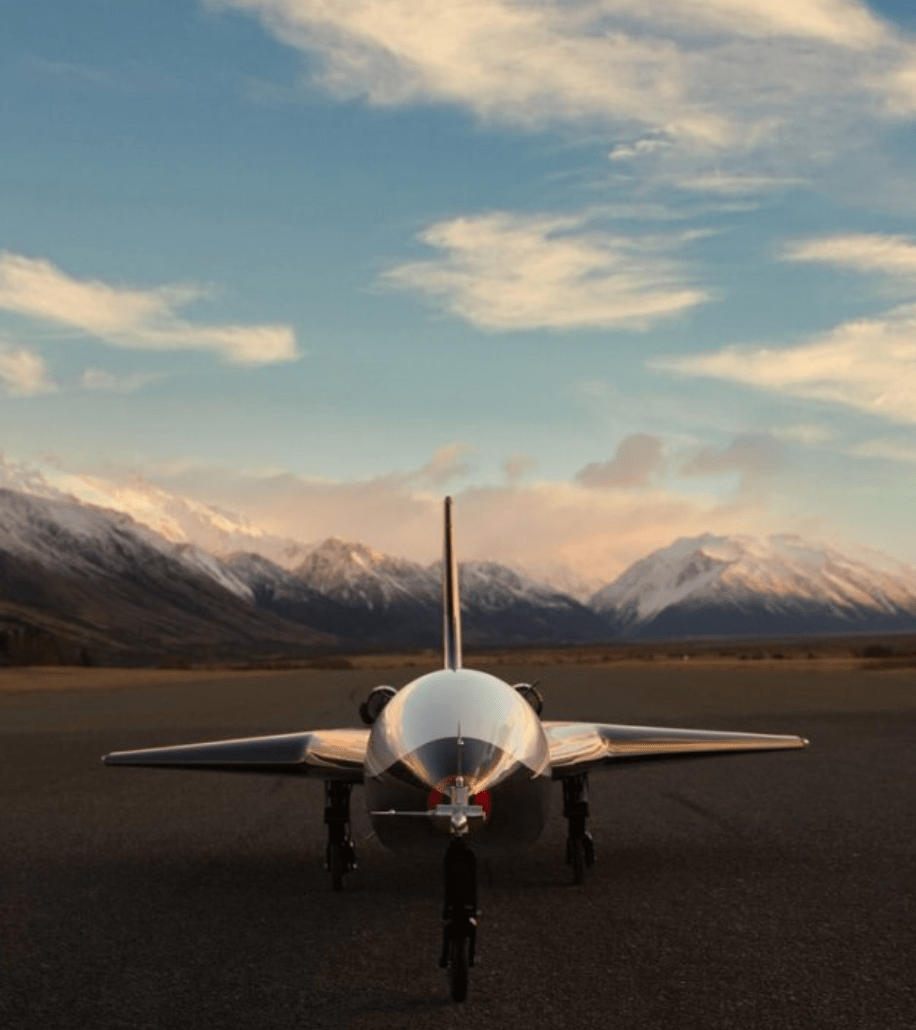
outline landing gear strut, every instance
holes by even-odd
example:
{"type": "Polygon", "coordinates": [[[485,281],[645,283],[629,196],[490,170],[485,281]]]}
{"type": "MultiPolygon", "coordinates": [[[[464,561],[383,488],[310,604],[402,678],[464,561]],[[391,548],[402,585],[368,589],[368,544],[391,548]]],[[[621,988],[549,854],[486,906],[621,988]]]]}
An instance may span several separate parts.
{"type": "Polygon", "coordinates": [[[326,853],[326,868],[330,873],[332,890],[342,890],[345,873],[356,868],[355,847],[350,836],[350,812],[349,808],[352,785],[347,782],[325,780],[325,807],[324,818],[328,833],[326,853]]]}
{"type": "Polygon", "coordinates": [[[568,833],[566,851],[566,862],[572,866],[574,884],[579,885],[584,881],[586,867],[591,867],[595,860],[593,838],[586,828],[589,811],[587,784],[587,774],[582,774],[562,779],[563,797],[563,814],[568,822],[568,833]]]}
{"type": "Polygon", "coordinates": [[[460,1003],[466,1000],[468,989],[468,968],[474,966],[477,924],[477,882],[476,857],[463,836],[453,836],[445,855],[444,866],[445,899],[443,913],[443,927],[442,950],[439,962],[440,966],[448,969],[451,998],[460,1003]]]}

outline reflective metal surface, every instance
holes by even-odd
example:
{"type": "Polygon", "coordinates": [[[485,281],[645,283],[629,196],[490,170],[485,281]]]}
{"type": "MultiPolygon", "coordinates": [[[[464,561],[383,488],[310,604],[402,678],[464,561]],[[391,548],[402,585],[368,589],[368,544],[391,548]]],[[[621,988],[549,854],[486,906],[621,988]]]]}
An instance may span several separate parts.
{"type": "Polygon", "coordinates": [[[778,735],[576,722],[545,722],[543,726],[548,740],[554,778],[576,775],[603,764],[615,764],[623,761],[685,757],[726,753],[805,748],[809,741],[797,736],[778,735]]]}
{"type": "MultiPolygon", "coordinates": [[[[366,753],[364,780],[367,806],[370,813],[391,810],[416,813],[433,809],[461,776],[472,800],[485,792],[490,808],[486,818],[469,820],[468,831],[478,845],[508,846],[530,843],[541,833],[549,805],[550,776],[549,751],[540,721],[521,695],[497,678],[481,672],[463,669],[434,672],[405,686],[385,708],[371,732],[366,753]]],[[[448,821],[372,815],[373,825],[381,841],[394,849],[418,847],[428,843],[441,848],[448,821]]]]}
{"type": "Polygon", "coordinates": [[[326,729],[307,732],[226,740],[110,753],[103,758],[105,765],[125,765],[238,772],[319,776],[324,779],[341,779],[359,783],[362,779],[362,766],[369,734],[368,729],[326,729]]]}

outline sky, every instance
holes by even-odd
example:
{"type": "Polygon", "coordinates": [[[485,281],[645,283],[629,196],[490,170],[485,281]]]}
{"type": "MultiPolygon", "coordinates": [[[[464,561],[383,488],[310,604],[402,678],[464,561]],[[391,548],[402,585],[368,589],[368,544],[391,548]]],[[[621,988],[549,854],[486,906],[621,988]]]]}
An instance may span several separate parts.
{"type": "Polygon", "coordinates": [[[8,483],[53,472],[87,497],[105,495],[142,518],[141,494],[199,502],[266,533],[311,543],[333,534],[416,560],[431,561],[439,548],[441,496],[454,494],[460,550],[541,571],[567,567],[592,582],[607,581],[647,553],[685,535],[794,533],[841,547],[861,545],[916,563],[916,7],[893,0],[424,0],[35,0],[4,6],[0,36],[0,450],[8,483]]]}

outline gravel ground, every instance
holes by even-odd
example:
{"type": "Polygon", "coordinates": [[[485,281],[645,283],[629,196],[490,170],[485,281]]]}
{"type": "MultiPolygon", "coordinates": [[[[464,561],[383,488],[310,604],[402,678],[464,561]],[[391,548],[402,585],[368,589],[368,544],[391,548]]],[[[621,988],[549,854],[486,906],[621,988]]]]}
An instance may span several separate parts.
{"type": "MultiPolygon", "coordinates": [[[[563,860],[565,830],[557,788],[554,821],[535,847],[519,855],[482,862],[479,958],[467,1004],[454,1006],[438,967],[440,872],[438,863],[397,858],[373,841],[358,791],[353,812],[361,865],[342,894],[331,893],[323,867],[322,789],[317,781],[103,768],[98,757],[111,749],[356,723],[356,704],[381,677],[374,671],[307,671],[197,679],[143,673],[132,687],[56,690],[0,693],[0,1027],[12,1028],[312,1028],[460,1027],[803,1028],[910,1030],[916,1025],[914,762],[916,674],[909,672],[814,672],[800,663],[765,669],[654,663],[643,668],[498,668],[508,681],[542,679],[548,716],[805,734],[813,743],[807,751],[621,767],[592,777],[591,803],[599,860],[583,887],[573,887],[563,860]]],[[[400,686],[411,671],[386,670],[382,679],[400,686]]]]}

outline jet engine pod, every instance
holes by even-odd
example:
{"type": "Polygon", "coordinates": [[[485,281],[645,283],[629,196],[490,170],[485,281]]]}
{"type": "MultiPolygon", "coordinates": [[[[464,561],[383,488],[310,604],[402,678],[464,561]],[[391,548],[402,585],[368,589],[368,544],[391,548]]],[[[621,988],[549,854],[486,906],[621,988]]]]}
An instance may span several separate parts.
{"type": "Polygon", "coordinates": [[[518,691],[536,713],[540,717],[543,707],[543,699],[535,684],[528,684],[522,683],[515,685],[514,689],[518,691]]]}
{"type": "Polygon", "coordinates": [[[366,700],[360,705],[359,710],[360,717],[366,725],[372,725],[376,720],[385,706],[396,694],[396,689],[390,686],[378,686],[371,691],[366,700]]]}

